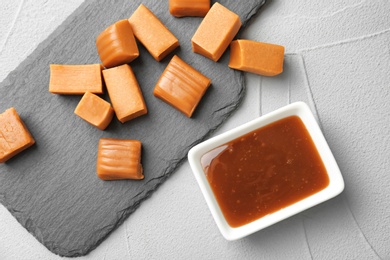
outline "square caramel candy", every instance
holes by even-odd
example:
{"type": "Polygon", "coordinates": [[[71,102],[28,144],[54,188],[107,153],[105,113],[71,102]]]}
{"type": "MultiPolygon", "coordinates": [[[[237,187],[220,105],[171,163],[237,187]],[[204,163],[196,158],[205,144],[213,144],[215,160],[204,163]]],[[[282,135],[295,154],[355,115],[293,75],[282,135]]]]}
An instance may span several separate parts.
{"type": "Polygon", "coordinates": [[[131,68],[128,64],[125,64],[120,66],[104,70],[103,75],[106,85],[108,93],[116,115],[119,121],[123,123],[139,116],[143,115],[147,113],[147,108],[140,88],[137,80],[131,68]]]}
{"type": "Polygon", "coordinates": [[[214,61],[218,61],[225,51],[239,30],[242,25],[239,16],[222,5],[217,2],[212,6],[195,33],[192,39],[192,48],[195,53],[198,53],[214,61]]]}
{"type": "Polygon", "coordinates": [[[231,43],[230,48],[230,56],[229,67],[235,69],[253,73],[264,76],[274,76],[279,74],[283,72],[284,54],[284,47],[282,46],[268,43],[252,41],[253,40],[236,40],[231,43]]]}
{"type": "Polygon", "coordinates": [[[133,33],[131,26],[127,19],[121,20],[113,24],[107,28],[98,36],[96,40],[96,44],[97,50],[101,60],[104,67],[109,68],[129,63],[139,56],[139,52],[133,33]]]}
{"type": "Polygon", "coordinates": [[[0,164],[5,162],[17,154],[21,152],[31,146],[35,143],[35,141],[29,132],[27,128],[19,116],[16,110],[12,107],[4,112],[5,113],[0,114],[0,164]]]}
{"type": "Polygon", "coordinates": [[[135,36],[145,47],[155,60],[160,61],[167,55],[177,47],[179,46],[179,41],[169,30],[145,5],[141,4],[131,16],[128,20],[130,23],[133,30],[135,36]]]}
{"type": "Polygon", "coordinates": [[[194,16],[203,17],[206,15],[210,8],[210,0],[169,0],[169,8],[171,15],[176,16],[174,17],[194,16]]]}
{"type": "Polygon", "coordinates": [[[73,65],[52,64],[50,66],[50,75],[49,92],[54,94],[73,95],[81,95],[88,91],[92,93],[99,94],[103,94],[102,72],[101,72],[103,68],[101,64],[73,65]]]}
{"type": "Polygon", "coordinates": [[[191,117],[194,111],[207,89],[211,85],[211,80],[199,72],[175,55],[170,62],[162,74],[155,87],[154,91],[154,95],[179,110],[188,117],[191,117]]]}
{"type": "Polygon", "coordinates": [[[143,170],[141,163],[141,142],[136,140],[126,140],[106,138],[103,138],[99,140],[97,163],[97,174],[100,179],[105,180],[112,180],[135,179],[137,180],[144,179],[143,170]]]}
{"type": "Polygon", "coordinates": [[[109,103],[98,96],[87,91],[83,96],[76,108],[74,113],[89,123],[94,126],[101,130],[103,130],[108,126],[112,119],[114,114],[114,110],[109,103]]]}

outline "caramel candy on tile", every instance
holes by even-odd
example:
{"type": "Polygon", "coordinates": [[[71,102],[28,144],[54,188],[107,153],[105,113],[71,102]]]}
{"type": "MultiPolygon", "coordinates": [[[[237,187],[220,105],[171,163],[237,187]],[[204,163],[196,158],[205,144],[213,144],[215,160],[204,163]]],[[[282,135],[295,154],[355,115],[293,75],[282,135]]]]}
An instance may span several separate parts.
{"type": "Polygon", "coordinates": [[[135,179],[137,180],[144,179],[143,170],[141,163],[141,142],[136,140],[126,140],[106,138],[101,138],[98,146],[97,167],[97,174],[100,179],[105,180],[112,180],[135,179]]]}
{"type": "Polygon", "coordinates": [[[132,15],[128,20],[129,20],[135,36],[145,47],[154,58],[158,61],[160,61],[167,55],[177,47],[179,46],[179,41],[157,17],[145,6],[141,4],[132,15]]]}
{"type": "Polygon", "coordinates": [[[279,74],[283,72],[284,52],[284,47],[279,45],[272,44],[247,40],[236,40],[231,43],[230,48],[230,56],[229,67],[235,69],[253,73],[264,76],[274,76],[279,74]]]}
{"type": "Polygon", "coordinates": [[[79,95],[83,94],[88,91],[92,93],[99,94],[103,94],[103,88],[101,72],[102,68],[104,67],[100,64],[76,65],[72,65],[50,64],[50,75],[49,92],[54,94],[75,95],[79,95]]]}
{"type": "Polygon", "coordinates": [[[31,146],[36,142],[31,135],[27,128],[19,116],[16,110],[12,107],[7,109],[4,113],[0,114],[0,164],[5,162],[17,154],[21,152],[31,146]]]}
{"type": "Polygon", "coordinates": [[[139,56],[139,52],[133,33],[131,26],[127,19],[121,20],[113,24],[107,28],[97,37],[96,42],[97,50],[101,60],[104,67],[109,68],[129,63],[139,56]]]}
{"type": "Polygon", "coordinates": [[[210,0],[169,0],[169,9],[171,14],[176,17],[193,16],[204,17],[210,9],[210,0]]]}
{"type": "Polygon", "coordinates": [[[108,126],[112,119],[114,114],[114,110],[109,103],[98,96],[87,91],[83,96],[76,108],[74,113],[89,123],[94,126],[101,130],[103,130],[108,126]]]}
{"type": "Polygon", "coordinates": [[[239,16],[222,5],[217,2],[212,6],[210,10],[204,18],[194,35],[192,39],[192,48],[195,53],[198,53],[214,61],[218,61],[225,51],[239,30],[242,25],[239,16]]]}
{"type": "Polygon", "coordinates": [[[139,116],[143,115],[147,113],[147,109],[142,93],[132,69],[128,64],[125,64],[120,66],[111,68],[109,69],[103,70],[103,75],[106,85],[108,93],[116,115],[119,121],[123,123],[139,116]]]}
{"type": "Polygon", "coordinates": [[[170,62],[162,74],[154,89],[154,95],[179,110],[188,117],[191,117],[194,111],[207,89],[211,85],[211,80],[199,72],[175,55],[170,62]]]}

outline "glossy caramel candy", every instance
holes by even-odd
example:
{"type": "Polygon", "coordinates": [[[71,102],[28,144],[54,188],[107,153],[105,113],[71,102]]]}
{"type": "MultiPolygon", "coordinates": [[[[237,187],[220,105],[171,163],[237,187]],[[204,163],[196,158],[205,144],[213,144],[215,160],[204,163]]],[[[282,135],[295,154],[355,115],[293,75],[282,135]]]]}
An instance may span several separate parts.
{"type": "Polygon", "coordinates": [[[103,130],[108,126],[112,119],[114,114],[114,110],[109,103],[98,96],[87,91],[83,96],[76,108],[74,113],[89,123],[94,126],[101,130],[103,130]]]}
{"type": "Polygon", "coordinates": [[[147,113],[147,108],[140,88],[137,80],[130,66],[126,64],[120,66],[104,70],[103,75],[106,85],[110,99],[114,109],[116,115],[119,121],[123,123],[139,116],[143,115],[147,113]]]}
{"type": "Polygon", "coordinates": [[[222,5],[216,2],[204,18],[194,35],[192,39],[192,48],[195,53],[198,53],[214,61],[218,61],[225,51],[241,27],[241,22],[239,16],[222,5]]]}
{"type": "Polygon", "coordinates": [[[139,56],[139,52],[133,33],[130,23],[125,19],[117,22],[107,28],[97,37],[96,42],[97,50],[101,60],[104,67],[109,68],[129,63],[139,56]]]}
{"type": "Polygon", "coordinates": [[[177,47],[179,46],[179,41],[159,19],[145,6],[141,4],[132,15],[129,19],[128,19],[130,23],[135,36],[145,47],[155,60],[160,61],[167,55],[177,47]]]}
{"type": "Polygon", "coordinates": [[[211,80],[199,72],[175,55],[170,62],[162,74],[154,89],[154,95],[179,110],[188,117],[191,117],[194,111],[207,89],[211,85],[211,80]]]}
{"type": "Polygon", "coordinates": [[[203,17],[206,15],[210,8],[210,0],[169,0],[169,10],[171,14],[172,15],[176,17],[193,16],[203,17]]]}
{"type": "Polygon", "coordinates": [[[133,179],[137,180],[144,179],[143,170],[141,163],[141,142],[136,140],[125,140],[117,139],[103,138],[99,140],[97,163],[97,174],[100,179],[105,180],[114,180],[133,179]]]}
{"type": "Polygon", "coordinates": [[[231,43],[230,48],[230,56],[229,67],[235,69],[253,73],[264,76],[274,76],[279,74],[283,72],[284,54],[284,47],[279,45],[248,40],[236,40],[231,43]]]}
{"type": "Polygon", "coordinates": [[[35,143],[35,141],[29,132],[27,128],[23,122],[20,118],[16,110],[12,107],[4,112],[5,113],[0,114],[0,164],[5,162],[17,154],[21,152],[31,146],[35,143]]]}

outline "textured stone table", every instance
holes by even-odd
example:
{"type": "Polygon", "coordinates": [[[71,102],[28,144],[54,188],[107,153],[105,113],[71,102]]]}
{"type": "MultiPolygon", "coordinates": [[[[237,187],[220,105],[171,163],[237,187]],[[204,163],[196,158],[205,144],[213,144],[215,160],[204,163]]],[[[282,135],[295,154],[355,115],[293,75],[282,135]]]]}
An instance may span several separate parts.
{"type": "MultiPolygon", "coordinates": [[[[216,134],[225,131],[281,106],[297,100],[306,101],[317,115],[325,135],[342,171],[346,184],[345,192],[334,199],[239,241],[229,242],[222,237],[215,224],[187,163],[183,164],[151,197],[97,248],[82,259],[150,259],[154,258],[179,259],[390,259],[390,163],[388,159],[390,155],[390,73],[390,4],[386,1],[328,1],[323,3],[298,0],[284,1],[272,0],[252,22],[245,33],[245,38],[281,44],[287,47],[285,73],[275,78],[263,78],[247,74],[247,93],[242,105],[216,134]]],[[[21,62],[69,15],[80,5],[82,1],[17,1],[2,1],[3,8],[0,12],[0,82],[21,62]]],[[[45,248],[21,226],[1,204],[0,206],[0,259],[61,259],[45,248]]]]}

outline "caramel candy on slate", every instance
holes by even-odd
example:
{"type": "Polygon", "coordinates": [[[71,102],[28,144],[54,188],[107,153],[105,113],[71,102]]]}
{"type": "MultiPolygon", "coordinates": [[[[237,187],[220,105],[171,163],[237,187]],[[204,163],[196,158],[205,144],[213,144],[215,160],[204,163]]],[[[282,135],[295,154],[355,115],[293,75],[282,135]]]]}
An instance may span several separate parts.
{"type": "Polygon", "coordinates": [[[239,16],[225,7],[218,3],[215,3],[205,17],[192,38],[192,48],[195,53],[198,53],[214,61],[218,61],[229,45],[239,30],[242,25],[239,16]]]}
{"type": "Polygon", "coordinates": [[[116,115],[119,121],[123,123],[139,116],[143,115],[147,113],[147,109],[142,93],[135,76],[130,66],[126,64],[120,66],[104,70],[103,75],[106,85],[108,93],[116,115]]]}
{"type": "Polygon", "coordinates": [[[154,89],[154,95],[177,109],[186,115],[187,117],[191,117],[194,111],[207,89],[211,85],[211,80],[199,72],[175,55],[170,62],[162,74],[154,89]]]}
{"type": "Polygon", "coordinates": [[[50,76],[49,91],[54,94],[65,94],[74,95],[83,94],[88,91],[92,93],[98,94],[102,94],[103,92],[102,78],[101,73],[102,67],[100,64],[80,65],[70,65],[50,64],[50,76]]]}
{"type": "Polygon", "coordinates": [[[229,67],[235,69],[249,72],[265,76],[274,76],[279,74],[283,72],[284,52],[284,47],[279,45],[272,44],[247,40],[236,40],[231,43],[230,48],[230,56],[229,67]]]}
{"type": "Polygon", "coordinates": [[[132,15],[129,19],[132,28],[135,36],[145,47],[149,52],[157,61],[161,61],[163,58],[177,47],[179,46],[179,41],[151,11],[145,6],[141,4],[132,15]]]}
{"type": "Polygon", "coordinates": [[[97,174],[100,179],[105,180],[140,179],[144,179],[143,170],[141,163],[141,142],[136,140],[123,140],[117,139],[103,138],[99,140],[97,163],[97,174]]]}
{"type": "Polygon", "coordinates": [[[16,110],[12,107],[7,109],[4,113],[0,114],[0,164],[5,162],[17,154],[21,152],[31,146],[36,142],[31,135],[23,122],[20,118],[16,110]]]}
{"type": "Polygon", "coordinates": [[[74,113],[92,125],[96,127],[101,130],[104,130],[108,126],[112,119],[114,114],[114,110],[109,103],[98,96],[89,92],[86,92],[75,109],[74,113]]]}
{"type": "Polygon", "coordinates": [[[169,0],[169,9],[171,14],[176,17],[193,16],[203,17],[206,15],[210,8],[210,0],[169,0]]]}
{"type": "Polygon", "coordinates": [[[133,33],[131,26],[127,19],[121,20],[113,24],[107,28],[97,37],[96,42],[97,50],[104,67],[109,68],[129,63],[139,56],[139,52],[133,33]]]}

